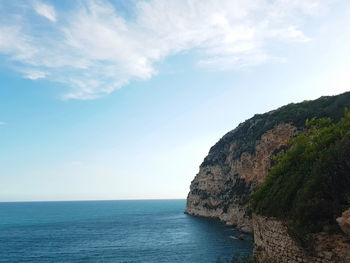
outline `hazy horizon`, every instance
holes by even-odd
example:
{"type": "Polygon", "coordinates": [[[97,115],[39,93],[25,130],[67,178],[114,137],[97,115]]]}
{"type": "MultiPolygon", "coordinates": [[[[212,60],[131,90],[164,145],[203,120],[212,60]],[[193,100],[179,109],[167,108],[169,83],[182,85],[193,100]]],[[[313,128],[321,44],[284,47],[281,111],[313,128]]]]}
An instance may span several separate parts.
{"type": "Polygon", "coordinates": [[[94,199],[76,200],[34,200],[29,200],[23,201],[19,200],[5,201],[0,201],[0,203],[17,203],[36,202],[87,202],[92,201],[90,202],[97,201],[150,201],[173,200],[186,200],[186,198],[162,198],[158,199],[100,199],[92,200],[94,199]]]}
{"type": "Polygon", "coordinates": [[[350,80],[350,2],[343,0],[317,0],[303,1],[281,0],[216,1],[156,0],[124,0],[54,1],[50,0],[12,1],[0,0],[0,168],[0,201],[74,201],[166,199],[185,199],[192,181],[209,150],[222,136],[253,115],[269,111],[289,103],[315,99],[321,96],[340,94],[349,90],[350,80]]]}

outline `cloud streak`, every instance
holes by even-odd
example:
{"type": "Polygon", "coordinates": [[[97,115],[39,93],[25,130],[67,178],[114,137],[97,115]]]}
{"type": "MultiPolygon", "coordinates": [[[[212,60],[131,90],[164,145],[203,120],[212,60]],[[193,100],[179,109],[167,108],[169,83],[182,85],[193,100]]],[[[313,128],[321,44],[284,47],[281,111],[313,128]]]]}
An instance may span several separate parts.
{"type": "Polygon", "coordinates": [[[136,2],[134,9],[135,17],[127,19],[120,15],[113,5],[106,1],[91,0],[86,2],[79,2],[74,10],[65,12],[58,22],[54,7],[40,2],[34,2],[35,13],[48,19],[48,24],[40,27],[28,20],[28,24],[24,25],[25,15],[21,22],[6,23],[0,26],[0,52],[9,57],[24,74],[24,77],[32,80],[46,78],[52,81],[61,83],[69,90],[63,95],[63,99],[93,99],[112,92],[134,80],[148,80],[158,72],[154,64],[170,56],[193,50],[199,57],[197,65],[204,68],[219,70],[228,70],[260,64],[270,60],[276,60],[275,54],[267,52],[266,44],[272,41],[302,43],[311,40],[303,32],[301,28],[303,21],[318,14],[326,7],[328,1],[314,0],[307,1],[291,0],[235,0],[223,0],[219,2],[212,0],[153,0],[136,2]]]}
{"type": "Polygon", "coordinates": [[[56,13],[54,7],[50,5],[42,3],[43,2],[36,1],[34,4],[34,9],[36,13],[44,17],[52,22],[56,22],[56,13]]]}
{"type": "Polygon", "coordinates": [[[24,71],[25,74],[24,77],[25,78],[33,80],[41,79],[46,78],[47,74],[47,73],[39,71],[36,71],[31,70],[27,71],[24,71]]]}

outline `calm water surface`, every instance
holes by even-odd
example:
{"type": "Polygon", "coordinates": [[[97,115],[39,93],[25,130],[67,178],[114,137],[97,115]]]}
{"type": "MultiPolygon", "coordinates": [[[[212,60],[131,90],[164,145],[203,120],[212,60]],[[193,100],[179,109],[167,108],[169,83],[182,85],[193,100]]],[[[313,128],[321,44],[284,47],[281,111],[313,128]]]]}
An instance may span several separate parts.
{"type": "Polygon", "coordinates": [[[223,261],[230,258],[234,254],[252,254],[252,242],[251,237],[247,235],[244,241],[235,239],[240,233],[215,220],[193,217],[183,214],[185,207],[185,200],[153,200],[151,201],[93,201],[71,202],[34,202],[12,203],[0,203],[0,262],[163,262],[208,262],[215,263],[219,255],[223,261]]]}

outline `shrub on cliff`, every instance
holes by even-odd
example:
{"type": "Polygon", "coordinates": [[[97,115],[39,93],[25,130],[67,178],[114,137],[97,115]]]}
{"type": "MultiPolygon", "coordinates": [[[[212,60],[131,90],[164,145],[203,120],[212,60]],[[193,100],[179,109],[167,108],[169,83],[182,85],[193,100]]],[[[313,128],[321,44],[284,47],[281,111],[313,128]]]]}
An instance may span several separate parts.
{"type": "Polygon", "coordinates": [[[310,119],[314,117],[321,118],[330,117],[332,120],[339,121],[343,114],[344,107],[350,107],[350,91],[336,96],[322,97],[312,101],[305,101],[301,103],[292,103],[284,106],[276,110],[267,113],[254,115],[252,118],[242,123],[235,129],[228,133],[211,148],[209,154],[200,166],[220,165],[224,163],[229,153],[235,159],[239,158],[243,152],[254,153],[256,145],[259,141],[264,133],[281,123],[289,123],[298,128],[298,129],[304,127],[306,119],[310,119]],[[235,141],[235,150],[232,152],[229,147],[235,141]]]}
{"type": "Polygon", "coordinates": [[[337,230],[337,224],[335,220],[349,206],[350,188],[350,112],[345,109],[345,115],[339,122],[335,123],[329,118],[315,119],[306,122],[307,130],[291,140],[287,150],[277,155],[274,159],[274,165],[271,169],[268,176],[263,184],[252,196],[252,206],[255,213],[288,221],[292,230],[300,236],[304,234],[326,231],[337,230]]]}

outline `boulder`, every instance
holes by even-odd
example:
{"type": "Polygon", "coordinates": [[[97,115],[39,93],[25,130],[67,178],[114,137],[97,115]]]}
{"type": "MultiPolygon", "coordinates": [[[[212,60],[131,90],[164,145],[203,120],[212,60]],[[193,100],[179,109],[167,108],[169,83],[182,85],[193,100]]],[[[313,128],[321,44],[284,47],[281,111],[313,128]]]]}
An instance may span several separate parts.
{"type": "Polygon", "coordinates": [[[345,233],[348,235],[350,235],[350,209],[347,210],[343,212],[341,217],[337,218],[336,220],[338,223],[340,227],[343,231],[345,233]]]}

